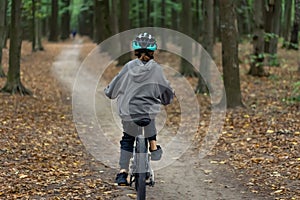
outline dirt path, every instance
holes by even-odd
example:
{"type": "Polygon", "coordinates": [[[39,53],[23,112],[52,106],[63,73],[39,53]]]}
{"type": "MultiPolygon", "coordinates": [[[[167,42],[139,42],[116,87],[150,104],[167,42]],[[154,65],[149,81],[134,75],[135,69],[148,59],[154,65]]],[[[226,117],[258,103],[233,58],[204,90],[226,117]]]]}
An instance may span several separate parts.
{"type": "MultiPolygon", "coordinates": [[[[166,200],[183,199],[190,199],[220,200],[259,199],[263,199],[246,190],[246,189],[241,183],[237,182],[236,176],[226,164],[222,164],[215,162],[211,162],[214,158],[199,159],[197,156],[197,151],[192,147],[182,156],[170,165],[155,172],[156,176],[156,185],[152,188],[147,188],[147,199],[162,199],[166,200]]],[[[76,41],[73,45],[66,46],[57,60],[53,65],[53,71],[56,77],[68,88],[72,91],[76,73],[80,65],[78,58],[80,51],[80,41],[76,41]]],[[[96,112],[98,116],[98,121],[104,129],[106,135],[112,143],[117,145],[121,135],[119,128],[113,129],[109,117],[103,110],[107,108],[107,99],[102,95],[96,94],[96,112]],[[120,134],[116,134],[117,130],[120,134]]],[[[113,199],[133,199],[129,194],[134,194],[133,188],[123,187],[116,187],[113,199]]],[[[103,179],[113,183],[115,173],[118,171],[114,168],[110,168],[105,171],[103,179]]],[[[95,107],[89,103],[82,103],[82,111],[92,110],[95,107]]],[[[79,90],[85,91],[90,89],[88,80],[86,85],[82,85],[79,90]]],[[[101,149],[103,154],[117,155],[118,152],[105,152],[105,148],[101,149]]],[[[90,135],[91,139],[104,143],[99,136],[96,140],[96,135],[90,135]]],[[[94,75],[86,71],[85,78],[88,79],[94,75]]],[[[118,156],[111,156],[115,162],[118,156]]]]}

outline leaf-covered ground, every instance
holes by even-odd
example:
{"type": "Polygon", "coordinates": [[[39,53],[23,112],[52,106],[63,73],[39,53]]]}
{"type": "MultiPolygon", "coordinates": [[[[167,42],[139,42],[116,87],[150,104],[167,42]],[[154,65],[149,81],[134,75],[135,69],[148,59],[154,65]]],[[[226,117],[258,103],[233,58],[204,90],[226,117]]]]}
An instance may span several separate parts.
{"type": "Polygon", "coordinates": [[[240,47],[241,57],[244,62],[241,66],[241,86],[246,109],[229,110],[227,116],[224,128],[224,134],[216,148],[217,155],[224,156],[225,162],[239,172],[239,179],[245,180],[247,185],[253,193],[266,192],[270,199],[300,199],[300,103],[291,102],[290,98],[295,95],[293,92],[295,82],[300,81],[300,72],[297,70],[300,63],[299,56],[299,52],[279,49],[279,59],[281,63],[281,67],[266,67],[265,70],[270,73],[269,77],[258,78],[246,75],[249,67],[245,61],[251,50],[251,46],[245,45],[240,47]]]}
{"type": "MultiPolygon", "coordinates": [[[[97,162],[86,152],[79,139],[72,119],[71,94],[54,77],[51,70],[52,64],[64,46],[70,42],[56,44],[44,42],[46,51],[31,53],[30,44],[24,41],[22,55],[22,83],[35,94],[31,97],[12,96],[0,93],[1,114],[0,127],[0,199],[39,199],[43,197],[49,199],[112,199],[114,194],[117,190],[111,183],[113,174],[104,166],[97,162]]],[[[238,176],[231,178],[248,187],[251,192],[260,194],[269,199],[300,199],[300,104],[288,101],[292,95],[293,85],[299,79],[300,75],[297,71],[299,52],[279,50],[280,60],[282,64],[280,68],[267,67],[266,69],[271,75],[267,77],[259,78],[246,75],[248,69],[247,56],[251,50],[251,46],[242,44],[240,48],[241,70],[241,86],[245,108],[240,108],[233,110],[228,110],[222,136],[213,151],[209,156],[212,163],[232,170],[238,176]]],[[[201,106],[201,128],[195,138],[196,142],[200,141],[204,134],[210,118],[209,102],[206,96],[199,95],[198,99],[201,106]]],[[[168,125],[176,126],[178,119],[175,111],[179,109],[176,103],[167,108],[174,113],[168,119],[168,125]]],[[[159,60],[177,65],[180,61],[174,56],[163,53],[158,56],[159,60]]],[[[86,40],[83,44],[80,58],[82,61],[89,52],[95,45],[86,40]]],[[[217,45],[215,55],[216,62],[220,67],[220,46],[217,45]]],[[[107,77],[111,78],[119,69],[112,66],[107,73],[107,77]]],[[[4,68],[7,73],[7,57],[8,51],[4,49],[4,68]]],[[[0,86],[4,85],[6,79],[0,79],[0,86]]],[[[191,83],[195,85],[197,81],[190,78],[191,83]]]]}
{"type": "MultiPolygon", "coordinates": [[[[110,199],[111,188],[111,184],[105,182],[102,178],[102,174],[105,170],[104,166],[94,162],[93,158],[86,152],[77,135],[74,124],[72,120],[71,101],[70,94],[69,95],[54,77],[51,70],[52,64],[60,52],[64,44],[45,43],[45,51],[41,52],[31,53],[30,44],[24,41],[21,61],[23,82],[25,86],[31,90],[35,95],[31,97],[27,96],[23,97],[17,95],[13,96],[1,94],[0,102],[1,106],[0,137],[0,153],[1,157],[0,166],[0,199],[39,199],[43,198],[50,199],[110,199]]],[[[4,64],[7,60],[7,50],[4,50],[4,64]]],[[[1,85],[4,85],[6,79],[1,79],[1,85]]]]}

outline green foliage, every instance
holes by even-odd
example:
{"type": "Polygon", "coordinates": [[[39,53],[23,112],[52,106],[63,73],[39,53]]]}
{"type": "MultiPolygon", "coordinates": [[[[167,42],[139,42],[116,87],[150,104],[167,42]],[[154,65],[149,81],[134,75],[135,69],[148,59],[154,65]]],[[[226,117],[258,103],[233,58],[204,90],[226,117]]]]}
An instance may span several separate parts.
{"type": "Polygon", "coordinates": [[[285,101],[286,101],[290,103],[296,103],[300,102],[300,81],[298,81],[293,84],[293,88],[291,94],[288,98],[282,100],[285,101]]]}
{"type": "Polygon", "coordinates": [[[7,20],[8,24],[10,24],[11,16],[11,8],[12,0],[8,0],[7,4],[8,2],[7,9],[7,14],[6,12],[7,16],[7,20]]]}
{"type": "Polygon", "coordinates": [[[252,4],[248,3],[248,6],[243,5],[239,7],[236,8],[237,13],[240,14],[244,14],[251,11],[252,9],[251,5],[253,4],[251,3],[252,4]]]}
{"type": "Polygon", "coordinates": [[[32,7],[33,3],[32,5],[32,0],[28,0],[23,3],[23,7],[22,16],[27,20],[33,19],[32,18],[32,7]]]}
{"type": "MultiPolygon", "coordinates": [[[[47,0],[43,0],[39,3],[40,2],[35,2],[35,17],[38,18],[42,19],[45,18],[50,15],[49,11],[52,3],[47,0]]],[[[32,18],[32,9],[33,3],[32,5],[32,0],[25,0],[23,4],[23,9],[22,16],[27,20],[31,20],[32,18]]]]}
{"type": "Polygon", "coordinates": [[[299,49],[299,48],[298,44],[294,43],[290,43],[289,41],[288,45],[289,43],[289,48],[292,49],[299,49]]]}
{"type": "Polygon", "coordinates": [[[280,66],[280,63],[278,59],[278,55],[277,54],[273,54],[265,53],[265,57],[268,58],[268,65],[271,66],[280,66]]]}
{"type": "Polygon", "coordinates": [[[63,4],[61,4],[59,11],[59,15],[61,15],[68,11],[71,11],[72,10],[72,6],[71,5],[67,6],[63,4]]]}
{"type": "Polygon", "coordinates": [[[84,5],[82,0],[72,0],[71,5],[71,29],[78,29],[78,17],[81,11],[84,10],[88,10],[88,7],[84,5]]]}
{"type": "Polygon", "coordinates": [[[272,73],[269,77],[268,75],[268,79],[269,79],[273,81],[280,81],[281,78],[277,75],[273,74],[272,73]]]}
{"type": "Polygon", "coordinates": [[[291,100],[293,101],[300,102],[300,81],[299,81],[295,83],[294,82],[293,88],[291,100]]]}
{"type": "Polygon", "coordinates": [[[261,53],[262,54],[255,55],[253,54],[249,56],[250,58],[250,63],[255,63],[255,66],[258,67],[263,66],[264,64],[263,60],[266,59],[268,61],[268,65],[271,66],[278,66],[280,65],[277,54],[261,53]],[[258,62],[260,60],[263,62],[258,62]]]}
{"type": "MultiPolygon", "coordinates": [[[[181,11],[182,7],[180,2],[176,3],[175,3],[171,0],[166,0],[165,3],[166,4],[165,9],[165,15],[167,16],[162,16],[161,13],[161,0],[151,0],[151,4],[153,7],[153,9],[151,9],[150,18],[153,19],[154,26],[160,26],[161,24],[161,19],[164,18],[165,20],[165,24],[168,28],[172,26],[171,14],[173,13],[171,12],[174,8],[175,11],[179,13],[181,11]]],[[[130,16],[131,26],[134,27],[138,27],[140,23],[140,20],[141,20],[145,22],[145,26],[147,25],[146,22],[147,4],[145,0],[142,4],[136,0],[132,0],[128,3],[130,3],[130,16]],[[143,17],[143,19],[140,19],[139,13],[142,9],[143,17]]]]}
{"type": "Polygon", "coordinates": [[[255,66],[258,67],[263,66],[264,63],[262,62],[257,62],[257,60],[263,60],[265,58],[265,54],[264,53],[260,53],[262,54],[254,55],[255,54],[250,55],[250,63],[255,63],[255,66]]]}
{"type": "Polygon", "coordinates": [[[271,39],[279,38],[279,35],[278,35],[274,33],[265,33],[264,35],[264,39],[266,42],[270,42],[271,39]]]}

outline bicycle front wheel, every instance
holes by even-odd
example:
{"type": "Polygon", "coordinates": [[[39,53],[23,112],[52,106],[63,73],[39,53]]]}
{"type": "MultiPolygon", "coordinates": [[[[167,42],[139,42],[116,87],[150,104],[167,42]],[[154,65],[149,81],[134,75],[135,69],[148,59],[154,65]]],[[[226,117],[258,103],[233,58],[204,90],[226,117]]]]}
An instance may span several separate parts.
{"type": "Polygon", "coordinates": [[[145,200],[146,196],[146,185],[147,165],[147,150],[148,146],[147,142],[149,142],[144,137],[140,136],[138,136],[136,140],[136,149],[137,155],[136,159],[137,169],[135,176],[135,188],[137,192],[137,199],[140,200],[145,200]]]}
{"type": "Polygon", "coordinates": [[[146,196],[146,173],[138,173],[137,175],[136,173],[135,188],[136,186],[137,196],[137,200],[145,200],[146,196]]]}

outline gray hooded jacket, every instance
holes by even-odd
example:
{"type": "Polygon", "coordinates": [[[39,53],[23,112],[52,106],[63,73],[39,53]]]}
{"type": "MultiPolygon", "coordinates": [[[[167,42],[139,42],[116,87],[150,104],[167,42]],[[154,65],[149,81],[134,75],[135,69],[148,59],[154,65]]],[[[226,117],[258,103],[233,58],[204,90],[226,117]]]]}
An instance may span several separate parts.
{"type": "Polygon", "coordinates": [[[170,104],[173,98],[173,91],[165,77],[163,73],[162,67],[152,59],[145,64],[139,59],[134,59],[126,64],[119,73],[104,90],[107,97],[111,99],[117,98],[117,102],[118,106],[119,114],[122,119],[127,121],[136,120],[147,117],[153,118],[157,114],[160,112],[160,108],[161,104],[165,105],[170,104]]]}

